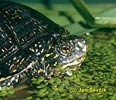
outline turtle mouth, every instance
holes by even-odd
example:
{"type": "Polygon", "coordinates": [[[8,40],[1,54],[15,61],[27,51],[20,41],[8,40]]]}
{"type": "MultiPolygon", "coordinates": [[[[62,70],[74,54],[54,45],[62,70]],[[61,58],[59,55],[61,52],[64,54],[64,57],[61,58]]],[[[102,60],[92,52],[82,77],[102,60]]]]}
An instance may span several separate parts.
{"type": "Polygon", "coordinates": [[[69,61],[62,66],[63,69],[70,70],[68,69],[73,70],[74,70],[78,69],[82,62],[84,61],[85,57],[86,56],[81,56],[81,57],[77,59],[78,58],[72,59],[74,60],[69,61]]]}

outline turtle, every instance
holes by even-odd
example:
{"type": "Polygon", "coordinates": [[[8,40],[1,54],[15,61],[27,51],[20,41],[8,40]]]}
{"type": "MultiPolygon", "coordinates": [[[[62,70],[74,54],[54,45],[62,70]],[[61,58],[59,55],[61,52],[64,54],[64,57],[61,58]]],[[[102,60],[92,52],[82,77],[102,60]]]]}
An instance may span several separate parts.
{"type": "Polygon", "coordinates": [[[87,44],[86,40],[82,37],[75,35],[69,33],[64,27],[57,24],[44,15],[37,11],[25,5],[10,1],[5,0],[1,0],[0,3],[0,86],[1,90],[3,86],[12,86],[14,87],[21,84],[23,80],[27,81],[34,77],[37,78],[42,75],[48,79],[52,77],[57,70],[59,68],[63,70],[63,72],[58,72],[62,74],[66,74],[68,70],[74,70],[78,69],[82,62],[84,61],[87,50],[87,44]]]}

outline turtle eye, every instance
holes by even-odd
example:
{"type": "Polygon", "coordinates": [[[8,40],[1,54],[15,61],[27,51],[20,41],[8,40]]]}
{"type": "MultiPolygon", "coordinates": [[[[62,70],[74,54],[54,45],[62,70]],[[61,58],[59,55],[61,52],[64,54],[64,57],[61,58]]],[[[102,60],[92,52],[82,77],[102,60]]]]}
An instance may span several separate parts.
{"type": "Polygon", "coordinates": [[[69,46],[64,45],[64,46],[61,47],[61,49],[62,53],[67,54],[69,54],[72,50],[73,49],[69,46]]]}

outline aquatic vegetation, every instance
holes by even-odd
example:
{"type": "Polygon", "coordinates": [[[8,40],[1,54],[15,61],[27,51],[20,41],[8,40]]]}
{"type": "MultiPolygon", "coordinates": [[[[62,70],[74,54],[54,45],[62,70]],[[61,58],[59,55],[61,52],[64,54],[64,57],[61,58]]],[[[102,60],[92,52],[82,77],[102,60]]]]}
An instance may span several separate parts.
{"type": "Polygon", "coordinates": [[[0,100],[2,100],[2,97],[8,97],[12,96],[15,92],[12,86],[10,87],[5,86],[5,87],[2,88],[2,90],[0,90],[0,100]]]}

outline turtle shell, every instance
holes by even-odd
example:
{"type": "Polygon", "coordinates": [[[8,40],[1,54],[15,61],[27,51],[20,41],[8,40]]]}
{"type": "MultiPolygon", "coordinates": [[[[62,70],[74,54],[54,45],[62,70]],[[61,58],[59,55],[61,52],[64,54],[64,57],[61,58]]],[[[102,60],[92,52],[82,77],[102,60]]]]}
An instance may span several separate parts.
{"type": "Polygon", "coordinates": [[[49,19],[40,13],[26,6],[9,1],[1,1],[0,6],[0,62],[5,62],[5,59],[9,58],[14,52],[18,51],[19,48],[25,48],[30,44],[36,39],[42,38],[43,37],[47,35],[51,35],[57,37],[59,36],[68,34],[68,32],[66,32],[66,30],[49,19]]]}
{"type": "MultiPolygon", "coordinates": [[[[57,38],[61,36],[61,35],[65,35],[69,33],[63,28],[52,21],[40,13],[26,6],[9,1],[3,1],[5,0],[1,1],[0,2],[0,78],[6,77],[10,75],[14,75],[16,73],[21,71],[26,68],[26,67],[34,58],[34,54],[32,51],[34,50],[30,50],[29,52],[29,49],[37,40],[44,38],[45,41],[43,41],[39,44],[44,48],[45,46],[46,50],[49,50],[50,43],[48,46],[46,43],[47,42],[52,42],[54,36],[54,38],[57,38]],[[48,36],[47,37],[47,38],[44,37],[48,36]],[[22,67],[23,66],[25,67],[22,67]]],[[[48,51],[44,51],[43,53],[47,52],[48,51]]],[[[42,49],[41,47],[40,52],[42,49]]],[[[42,54],[41,55],[42,57],[42,54]]]]}

